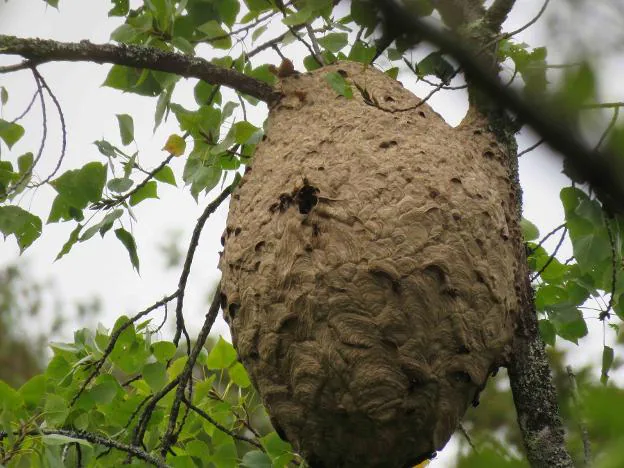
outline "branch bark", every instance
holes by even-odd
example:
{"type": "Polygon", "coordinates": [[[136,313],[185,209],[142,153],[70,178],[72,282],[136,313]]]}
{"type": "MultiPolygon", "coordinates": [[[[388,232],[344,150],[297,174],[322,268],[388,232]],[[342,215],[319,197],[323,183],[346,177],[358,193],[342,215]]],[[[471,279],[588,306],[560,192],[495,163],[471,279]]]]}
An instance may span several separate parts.
{"type": "MultiPolygon", "coordinates": [[[[596,158],[596,154],[575,138],[573,130],[556,124],[556,120],[550,120],[550,114],[537,106],[522,99],[513,91],[502,85],[494,72],[483,66],[483,57],[478,58],[458,41],[457,36],[439,30],[404,11],[391,0],[387,0],[387,4],[392,4],[396,18],[402,20],[405,26],[419,32],[423,38],[452,54],[460,63],[466,73],[469,86],[481,88],[482,93],[488,97],[476,105],[476,113],[486,116],[489,127],[506,150],[511,178],[510,183],[510,202],[515,205],[516,215],[509,225],[515,244],[517,268],[515,274],[515,280],[518,297],[518,325],[508,370],[519,426],[522,433],[528,460],[534,468],[569,467],[574,466],[565,444],[564,429],[559,413],[556,391],[554,387],[544,344],[540,337],[525,252],[519,225],[521,217],[521,190],[518,177],[517,146],[515,139],[515,126],[505,109],[510,109],[534,127],[541,136],[554,147],[560,150],[570,162],[590,172],[591,181],[602,189],[603,202],[621,201],[624,194],[618,180],[608,168],[604,160],[596,158]],[[610,177],[606,185],[604,177],[610,177]]],[[[496,0],[498,20],[482,22],[486,30],[471,36],[487,38],[499,33],[500,24],[506,15],[505,11],[514,3],[496,0]]]]}
{"type": "Polygon", "coordinates": [[[482,66],[482,61],[459,41],[457,37],[432,25],[405,11],[392,0],[383,0],[394,16],[393,21],[400,23],[403,28],[418,31],[425,40],[434,44],[455,57],[465,72],[470,78],[473,85],[478,87],[502,108],[512,111],[524,122],[533,128],[549,145],[563,156],[575,173],[582,174],[606,209],[612,212],[624,213],[624,182],[621,172],[612,162],[618,160],[611,155],[596,151],[577,136],[578,130],[568,125],[546,105],[524,98],[501,82],[497,75],[482,66]]]}
{"type": "Polygon", "coordinates": [[[223,85],[254,97],[269,104],[276,102],[281,94],[268,84],[232,69],[227,69],[213,64],[204,59],[142,46],[122,44],[94,44],[88,41],[82,41],[78,43],[65,43],[51,40],[24,38],[4,35],[0,35],[0,55],[18,55],[28,61],[21,64],[8,66],[0,70],[4,72],[14,71],[25,66],[33,67],[46,62],[65,61],[84,61],[102,64],[106,63],[173,73],[186,78],[197,78],[214,85],[223,85]]]}

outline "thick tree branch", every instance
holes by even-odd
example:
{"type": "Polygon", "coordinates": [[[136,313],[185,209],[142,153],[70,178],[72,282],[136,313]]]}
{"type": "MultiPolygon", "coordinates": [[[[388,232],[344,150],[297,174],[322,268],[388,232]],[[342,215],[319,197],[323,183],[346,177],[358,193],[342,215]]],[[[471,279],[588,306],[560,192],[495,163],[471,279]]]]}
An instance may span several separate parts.
{"type": "MultiPolygon", "coordinates": [[[[154,48],[132,45],[94,44],[88,41],[77,43],[65,43],[41,39],[20,38],[0,34],[0,55],[17,55],[29,60],[30,66],[55,61],[83,61],[97,63],[108,63],[137,68],[142,68],[172,73],[188,78],[197,78],[214,85],[224,85],[254,97],[269,104],[276,102],[281,95],[272,87],[266,83],[236,71],[217,66],[199,57],[193,57],[177,53],[162,51],[154,48]]],[[[14,66],[9,66],[8,71],[13,71],[14,66]]]]}
{"type": "Polygon", "coordinates": [[[554,149],[563,155],[576,174],[582,174],[606,209],[615,212],[624,213],[624,182],[613,162],[614,158],[591,148],[577,136],[578,132],[554,114],[553,110],[539,103],[522,97],[515,91],[503,85],[497,76],[483,67],[473,52],[468,49],[449,32],[440,30],[397,5],[394,0],[383,1],[394,16],[393,21],[401,23],[403,28],[417,31],[426,40],[434,44],[455,57],[471,80],[473,84],[484,90],[497,104],[517,114],[520,119],[528,124],[554,149]]]}
{"type": "Polygon", "coordinates": [[[494,2],[488,10],[485,16],[485,20],[488,24],[488,28],[492,31],[500,31],[502,25],[505,21],[509,13],[515,4],[515,0],[495,0],[494,2]]]}

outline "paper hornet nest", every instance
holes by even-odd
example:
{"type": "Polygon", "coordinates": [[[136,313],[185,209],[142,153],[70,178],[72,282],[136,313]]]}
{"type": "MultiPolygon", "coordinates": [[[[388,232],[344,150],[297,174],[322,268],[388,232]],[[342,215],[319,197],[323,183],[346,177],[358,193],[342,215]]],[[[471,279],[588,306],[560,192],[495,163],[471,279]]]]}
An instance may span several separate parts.
{"type": "Polygon", "coordinates": [[[508,221],[514,219],[514,203],[509,192],[509,173],[501,150],[479,116],[468,117],[454,129],[398,82],[374,68],[343,62],[282,80],[283,100],[270,111],[265,139],[258,145],[253,164],[232,197],[220,266],[222,273],[222,305],[240,358],[261,395],[275,427],[314,467],[400,467],[418,463],[446,444],[469,405],[476,400],[487,379],[509,356],[518,301],[514,285],[515,255],[508,221]],[[326,80],[329,72],[339,72],[352,87],[353,99],[339,95],[326,80]]]}

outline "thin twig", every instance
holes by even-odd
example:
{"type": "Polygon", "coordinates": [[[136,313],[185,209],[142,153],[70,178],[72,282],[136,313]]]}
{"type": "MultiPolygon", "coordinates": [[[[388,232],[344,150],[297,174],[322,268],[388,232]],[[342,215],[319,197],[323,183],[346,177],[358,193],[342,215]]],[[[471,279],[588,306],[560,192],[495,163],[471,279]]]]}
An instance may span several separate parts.
{"type": "Polygon", "coordinates": [[[563,231],[563,232],[558,243],[552,253],[547,260],[540,270],[533,275],[530,279],[531,282],[540,276],[555,258],[564,240],[567,233],[567,226],[563,231]]]}
{"type": "MultiPolygon", "coordinates": [[[[171,466],[166,464],[164,460],[152,455],[135,445],[124,444],[115,440],[88,432],[84,431],[78,431],[62,429],[50,429],[38,428],[38,429],[26,432],[24,435],[34,437],[45,435],[59,435],[87,441],[91,443],[119,450],[152,464],[160,468],[168,468],[171,466]]],[[[0,431],[0,440],[7,435],[7,431],[0,431]]]]}
{"type": "Polygon", "coordinates": [[[175,155],[171,153],[155,168],[153,170],[149,171],[147,175],[135,188],[121,196],[109,199],[104,199],[94,203],[89,207],[92,209],[101,209],[99,208],[110,209],[122,204],[133,195],[143,188],[146,184],[152,180],[156,174],[166,166],[172,159],[175,155]]]}
{"type": "Polygon", "coordinates": [[[176,442],[174,434],[177,419],[181,402],[185,398],[184,394],[187,382],[192,378],[192,371],[200,352],[203,348],[209,333],[220,309],[220,283],[216,290],[210,307],[206,315],[204,323],[184,368],[179,376],[179,383],[173,403],[170,411],[168,427],[162,438],[162,444],[161,453],[165,456],[171,446],[176,442]]]}
{"type": "Polygon", "coordinates": [[[615,294],[617,275],[618,268],[617,267],[617,255],[615,245],[615,241],[611,226],[610,219],[605,219],[605,224],[609,239],[611,251],[612,261],[612,271],[611,284],[610,299],[607,306],[606,310],[602,311],[599,316],[600,320],[604,320],[610,318],[610,312],[613,308],[613,306],[615,299],[615,294]]]}
{"type": "Polygon", "coordinates": [[[63,112],[60,104],[56,96],[40,73],[35,70],[38,78],[52,100],[57,110],[57,111],[61,125],[61,134],[62,138],[61,143],[61,152],[54,169],[45,179],[31,186],[33,189],[49,182],[58,171],[66,154],[67,142],[67,128],[63,112]]]}
{"type": "Polygon", "coordinates": [[[533,254],[536,250],[544,244],[546,240],[547,240],[556,233],[560,230],[566,227],[566,223],[562,223],[547,234],[543,237],[537,245],[527,253],[527,257],[533,254]]]}
{"type": "Polygon", "coordinates": [[[458,428],[468,443],[470,447],[474,450],[475,454],[479,452],[477,448],[473,442],[470,436],[465,428],[462,423],[459,423],[458,428]]]}
{"type": "Polygon", "coordinates": [[[601,136],[599,140],[594,149],[595,151],[599,150],[600,146],[604,143],[608,135],[614,128],[617,122],[619,114],[619,107],[615,107],[614,110],[613,115],[607,127],[601,136]]]}
{"type": "Polygon", "coordinates": [[[184,324],[183,310],[183,306],[186,284],[189,276],[194,254],[197,247],[202,230],[208,218],[230,194],[233,189],[238,182],[236,179],[235,181],[223,190],[220,195],[207,206],[202,214],[199,218],[195,226],[189,245],[181,274],[179,280],[177,293],[176,316],[176,331],[173,342],[177,347],[182,333],[184,333],[187,341],[187,350],[190,350],[190,340],[184,324]]]}
{"type": "Polygon", "coordinates": [[[113,350],[121,333],[131,325],[154,310],[160,307],[174,299],[178,296],[178,290],[172,294],[166,297],[144,310],[138,313],[123,324],[112,333],[109,342],[100,359],[95,364],[95,368],[83,383],[77,393],[72,399],[69,406],[73,406],[76,401],[85,390],[89,384],[99,373],[106,360],[113,350]]]}
{"type": "Polygon", "coordinates": [[[260,443],[255,440],[245,436],[238,434],[235,432],[226,428],[204,411],[200,408],[194,405],[185,397],[183,397],[183,401],[189,408],[208,421],[218,429],[223,432],[238,440],[248,443],[254,446],[262,451],[266,451],[260,443]]]}
{"type": "Polygon", "coordinates": [[[542,144],[543,142],[544,144],[544,139],[541,139],[536,142],[536,143],[525,149],[517,154],[517,158],[519,158],[525,154],[526,154],[532,151],[542,144]]]}
{"type": "Polygon", "coordinates": [[[571,366],[567,364],[566,371],[570,381],[572,398],[575,406],[576,406],[579,413],[579,419],[578,423],[584,450],[584,466],[590,466],[592,457],[591,450],[591,443],[588,431],[582,414],[583,410],[578,391],[578,387],[575,375],[571,366]]]}

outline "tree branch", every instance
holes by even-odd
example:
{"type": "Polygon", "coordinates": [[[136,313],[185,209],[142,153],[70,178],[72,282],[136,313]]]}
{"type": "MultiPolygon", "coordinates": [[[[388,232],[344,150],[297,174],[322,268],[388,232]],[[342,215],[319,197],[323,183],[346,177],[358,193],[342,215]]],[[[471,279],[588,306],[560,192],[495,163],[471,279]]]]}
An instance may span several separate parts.
{"type": "Polygon", "coordinates": [[[488,28],[493,31],[500,31],[502,25],[505,21],[509,13],[512,9],[515,3],[515,0],[495,0],[494,2],[487,11],[485,15],[485,20],[488,24],[488,28]]]}
{"type": "MultiPolygon", "coordinates": [[[[276,102],[281,94],[268,84],[234,70],[217,66],[199,57],[193,57],[177,53],[164,51],[153,48],[133,45],[94,44],[88,41],[77,43],[65,43],[51,40],[24,38],[4,35],[0,35],[0,55],[18,55],[30,61],[30,66],[54,61],[83,61],[97,63],[107,63],[173,73],[186,78],[197,78],[214,85],[224,85],[256,98],[269,104],[276,102]]],[[[9,66],[9,71],[14,71],[15,66],[9,66]]]]}
{"type": "Polygon", "coordinates": [[[555,115],[552,110],[537,102],[528,100],[522,97],[515,91],[503,85],[497,76],[482,66],[474,53],[468,49],[447,31],[442,31],[412,14],[396,4],[394,0],[383,0],[394,16],[394,21],[401,22],[405,29],[409,28],[420,33],[424,39],[434,44],[454,56],[474,84],[483,90],[502,107],[509,109],[530,126],[554,149],[563,155],[575,173],[583,175],[607,210],[624,214],[624,183],[618,175],[620,172],[611,164],[615,159],[611,155],[596,151],[591,148],[577,136],[577,132],[555,115]]]}

